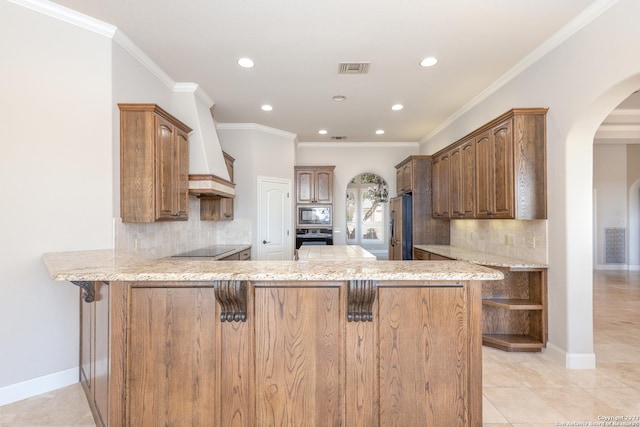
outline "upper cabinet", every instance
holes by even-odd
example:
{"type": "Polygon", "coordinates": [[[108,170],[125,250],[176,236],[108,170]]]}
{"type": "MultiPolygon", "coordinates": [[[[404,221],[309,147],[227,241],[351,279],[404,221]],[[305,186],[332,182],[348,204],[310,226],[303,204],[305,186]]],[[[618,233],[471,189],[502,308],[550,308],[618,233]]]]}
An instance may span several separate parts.
{"type": "Polygon", "coordinates": [[[188,220],[188,135],[191,129],[155,104],[119,104],[120,112],[120,145],[121,215],[123,222],[138,222],[145,223],[170,220],[188,220]]]}
{"type": "Polygon", "coordinates": [[[295,166],[296,186],[296,204],[309,204],[313,203],[324,204],[331,204],[333,201],[333,173],[336,166],[295,166]]]}
{"type": "Polygon", "coordinates": [[[413,169],[414,165],[410,157],[396,166],[396,191],[398,195],[406,193],[411,193],[413,190],[413,169]]]}
{"type": "Polygon", "coordinates": [[[546,219],[546,108],[528,109],[513,109],[482,127],[471,134],[434,155],[433,182],[434,218],[449,218],[546,219]]]}
{"type": "MultiPolygon", "coordinates": [[[[202,195],[200,198],[200,220],[213,221],[232,221],[234,218],[234,197],[225,197],[217,195],[202,195]]],[[[226,166],[229,176],[229,181],[233,183],[234,179],[234,165],[235,159],[227,153],[223,152],[226,166]]]]}

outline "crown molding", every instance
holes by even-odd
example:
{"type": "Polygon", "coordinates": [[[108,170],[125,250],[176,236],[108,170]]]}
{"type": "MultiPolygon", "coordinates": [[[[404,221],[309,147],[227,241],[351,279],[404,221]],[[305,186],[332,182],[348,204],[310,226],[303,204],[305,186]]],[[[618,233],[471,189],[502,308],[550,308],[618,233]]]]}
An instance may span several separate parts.
{"type": "Polygon", "coordinates": [[[443,122],[426,136],[420,140],[420,144],[424,144],[436,135],[449,126],[467,112],[501,88],[520,74],[526,69],[550,52],[602,14],[620,0],[596,0],[595,2],[548,39],[484,90],[482,91],[461,108],[443,122]]]}
{"type": "Polygon", "coordinates": [[[216,127],[220,130],[251,130],[274,135],[291,139],[297,142],[297,134],[266,126],[254,123],[218,123],[216,127]]]}
{"type": "Polygon", "coordinates": [[[210,109],[215,103],[201,87],[198,83],[185,82],[174,83],[173,92],[182,92],[193,93],[210,109]]]}
{"type": "Polygon", "coordinates": [[[60,5],[47,0],[7,0],[10,2],[54,18],[71,24],[81,28],[86,29],[100,35],[112,38],[117,29],[117,27],[83,14],[72,9],[60,5]]]}
{"type": "Polygon", "coordinates": [[[333,149],[338,148],[417,148],[421,145],[417,142],[299,142],[297,145],[298,148],[329,148],[333,149]]]}

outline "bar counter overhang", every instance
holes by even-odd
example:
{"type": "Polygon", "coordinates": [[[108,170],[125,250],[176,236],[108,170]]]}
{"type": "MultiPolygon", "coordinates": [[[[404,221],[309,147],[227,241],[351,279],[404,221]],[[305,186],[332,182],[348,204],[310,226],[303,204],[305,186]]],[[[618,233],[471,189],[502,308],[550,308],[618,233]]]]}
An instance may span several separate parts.
{"type": "Polygon", "coordinates": [[[149,260],[105,250],[44,254],[44,260],[54,280],[71,282],[81,287],[80,378],[98,426],[190,426],[320,425],[345,426],[482,426],[481,280],[502,280],[502,272],[464,262],[426,261],[212,261],[168,258],[149,260]]]}

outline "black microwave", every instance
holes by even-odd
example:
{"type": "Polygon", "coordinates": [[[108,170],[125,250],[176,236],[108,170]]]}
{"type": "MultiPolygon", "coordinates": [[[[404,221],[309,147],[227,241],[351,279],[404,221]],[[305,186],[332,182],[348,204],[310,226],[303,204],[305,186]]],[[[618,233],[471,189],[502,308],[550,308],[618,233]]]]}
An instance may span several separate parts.
{"type": "Polygon", "coordinates": [[[332,206],[328,205],[298,205],[297,208],[296,227],[332,227],[332,206]]]}

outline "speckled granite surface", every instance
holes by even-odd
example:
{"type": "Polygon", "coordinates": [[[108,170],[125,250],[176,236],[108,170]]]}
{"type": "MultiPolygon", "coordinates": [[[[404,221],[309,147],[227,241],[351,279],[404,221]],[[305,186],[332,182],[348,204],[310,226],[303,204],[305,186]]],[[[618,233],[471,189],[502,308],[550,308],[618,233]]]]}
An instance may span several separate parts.
{"type": "Polygon", "coordinates": [[[413,280],[434,281],[498,280],[503,278],[503,274],[499,271],[465,262],[439,261],[303,261],[216,261],[170,258],[152,260],[136,258],[109,250],[50,253],[44,254],[43,259],[53,279],[60,281],[202,281],[225,280],[278,281],[328,281],[358,279],[368,279],[382,281],[413,280]]]}
{"type": "Polygon", "coordinates": [[[426,251],[457,260],[470,262],[476,264],[486,266],[496,267],[519,268],[523,269],[530,268],[547,268],[548,265],[529,262],[524,260],[500,256],[453,246],[443,245],[416,245],[413,247],[426,251]]]}
{"type": "Polygon", "coordinates": [[[361,247],[356,245],[302,245],[298,250],[298,256],[300,260],[372,260],[376,260],[375,256],[361,247]]]}

